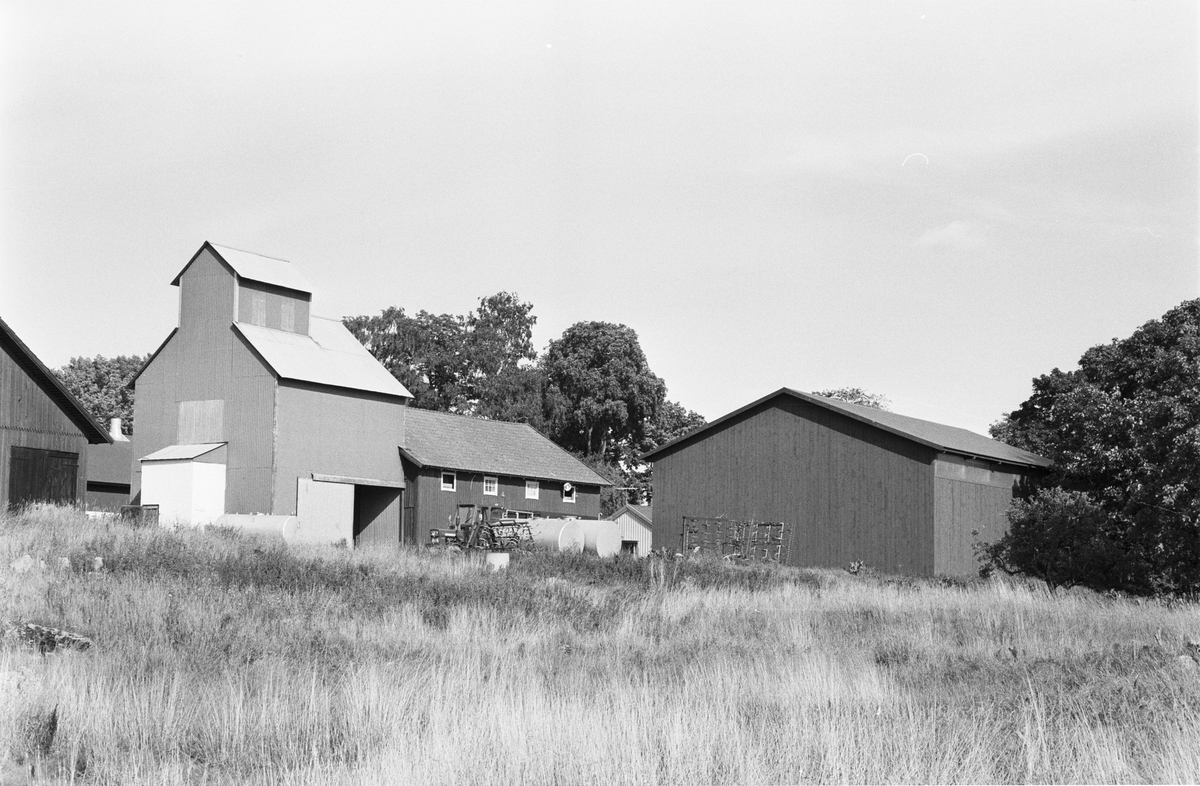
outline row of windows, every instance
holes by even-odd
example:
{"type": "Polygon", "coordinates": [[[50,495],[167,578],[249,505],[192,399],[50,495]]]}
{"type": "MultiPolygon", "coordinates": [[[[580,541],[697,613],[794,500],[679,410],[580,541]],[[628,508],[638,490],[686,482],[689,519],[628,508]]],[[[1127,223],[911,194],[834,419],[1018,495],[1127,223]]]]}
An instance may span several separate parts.
{"type": "MultiPolygon", "coordinates": [[[[498,477],[484,475],[483,480],[483,494],[487,496],[499,496],[499,484],[498,477]]],[[[441,476],[441,490],[453,492],[457,491],[457,482],[456,473],[452,471],[442,471],[441,476]]],[[[540,493],[540,483],[536,480],[525,480],[525,499],[538,500],[540,493]]],[[[576,488],[571,484],[565,482],[562,492],[562,501],[566,503],[576,503],[576,488]]]]}

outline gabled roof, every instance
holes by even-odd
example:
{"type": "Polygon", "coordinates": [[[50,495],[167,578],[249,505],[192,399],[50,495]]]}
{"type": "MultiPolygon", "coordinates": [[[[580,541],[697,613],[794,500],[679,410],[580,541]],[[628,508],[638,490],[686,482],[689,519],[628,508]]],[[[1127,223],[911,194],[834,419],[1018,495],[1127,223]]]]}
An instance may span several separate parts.
{"type": "Polygon", "coordinates": [[[206,241],[172,281],[172,285],[178,286],[182,275],[201,253],[207,248],[226,264],[240,277],[246,279],[294,290],[312,295],[312,287],[302,274],[293,267],[289,261],[216,245],[206,241]]]}
{"type": "Polygon", "coordinates": [[[408,407],[406,411],[405,430],[405,445],[401,447],[401,454],[419,467],[478,472],[522,478],[571,482],[575,484],[606,486],[612,485],[573,456],[527,424],[487,420],[408,407]]]}
{"type": "Polygon", "coordinates": [[[280,378],[409,398],[410,392],[370,354],[338,320],[314,316],[310,320],[310,335],[287,332],[239,322],[233,322],[235,328],[280,378]]]}
{"type": "Polygon", "coordinates": [[[785,388],[781,389],[645,454],[642,459],[652,461],[684,442],[692,440],[713,428],[773,399],[788,396],[833,411],[941,452],[1023,466],[1048,467],[1053,463],[1046,458],[958,427],[949,426],[785,388]]]}
{"type": "Polygon", "coordinates": [[[28,374],[43,391],[80,430],[91,444],[112,443],[112,438],[108,433],[92,416],[79,401],[64,385],[21,340],[4,321],[0,318],[0,343],[14,359],[17,364],[28,374]]]}
{"type": "Polygon", "coordinates": [[[648,505],[644,506],[638,506],[626,504],[620,509],[616,511],[608,517],[608,520],[615,521],[623,515],[628,514],[632,516],[646,527],[651,527],[653,518],[652,510],[652,506],[648,505]]]}

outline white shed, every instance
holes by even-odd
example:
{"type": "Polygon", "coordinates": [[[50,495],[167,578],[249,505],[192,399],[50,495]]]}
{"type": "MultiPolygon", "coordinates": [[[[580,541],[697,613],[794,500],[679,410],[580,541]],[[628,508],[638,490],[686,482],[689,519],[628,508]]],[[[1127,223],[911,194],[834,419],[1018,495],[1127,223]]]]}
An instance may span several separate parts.
{"type": "Polygon", "coordinates": [[[638,506],[626,505],[609,516],[609,520],[615,522],[620,533],[622,552],[629,553],[642,558],[651,552],[652,525],[652,506],[648,505],[638,506]]]}

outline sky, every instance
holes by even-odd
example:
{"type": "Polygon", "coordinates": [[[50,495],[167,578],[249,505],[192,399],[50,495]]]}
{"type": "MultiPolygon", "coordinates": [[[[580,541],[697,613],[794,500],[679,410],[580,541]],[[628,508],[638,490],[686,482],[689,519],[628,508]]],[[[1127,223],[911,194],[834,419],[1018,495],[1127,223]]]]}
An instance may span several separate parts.
{"type": "Polygon", "coordinates": [[[1033,377],[1075,364],[1086,348],[1123,336],[1200,292],[1198,196],[1198,20],[1195,2],[738,2],[234,3],[112,2],[80,4],[44,0],[0,4],[0,315],[51,368],[75,356],[149,354],[176,325],[178,291],[169,283],[205,240],[289,260],[314,284],[314,313],[332,317],[377,313],[389,306],[465,315],[486,295],[509,290],[534,305],[538,350],[575,322],[596,320],[630,325],[672,399],[712,420],[785,386],[805,391],[854,386],[885,395],[896,412],[979,431],[1029,397],[1033,377]]]}

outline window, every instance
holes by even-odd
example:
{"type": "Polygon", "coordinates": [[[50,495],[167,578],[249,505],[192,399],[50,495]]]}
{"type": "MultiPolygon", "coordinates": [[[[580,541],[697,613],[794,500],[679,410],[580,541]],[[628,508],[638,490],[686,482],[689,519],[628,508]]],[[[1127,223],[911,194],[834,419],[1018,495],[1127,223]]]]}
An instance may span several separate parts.
{"type": "Polygon", "coordinates": [[[483,494],[493,496],[498,495],[498,477],[484,476],[483,483],[483,494]]]}
{"type": "Polygon", "coordinates": [[[456,491],[456,472],[441,472],[441,490],[453,492],[456,491]]]}
{"type": "Polygon", "coordinates": [[[527,480],[525,490],[525,498],[535,500],[539,499],[539,482],[535,480],[527,480]]]}
{"type": "Polygon", "coordinates": [[[576,502],[576,488],[570,483],[564,483],[562,494],[562,502],[573,504],[576,502]]]}

